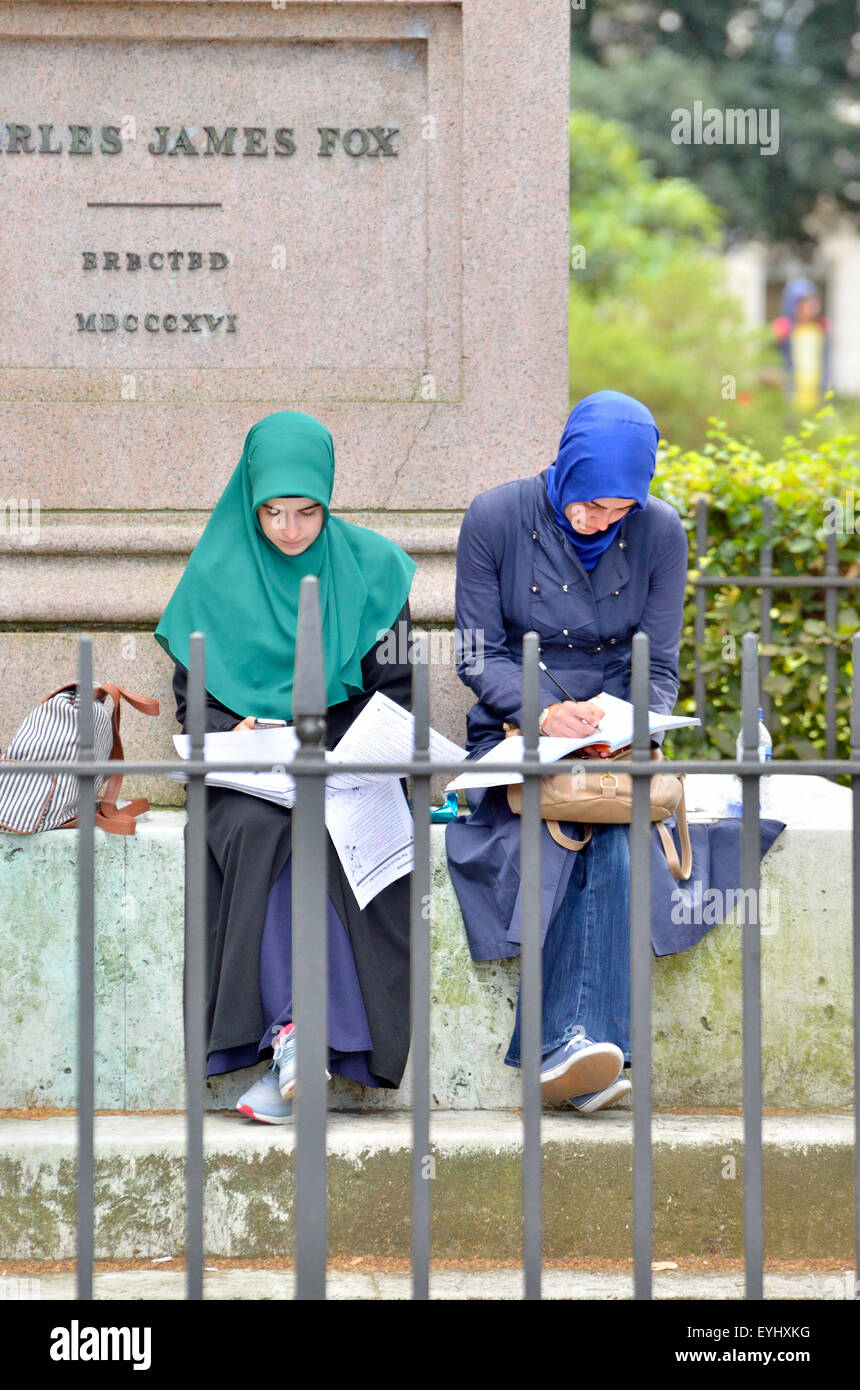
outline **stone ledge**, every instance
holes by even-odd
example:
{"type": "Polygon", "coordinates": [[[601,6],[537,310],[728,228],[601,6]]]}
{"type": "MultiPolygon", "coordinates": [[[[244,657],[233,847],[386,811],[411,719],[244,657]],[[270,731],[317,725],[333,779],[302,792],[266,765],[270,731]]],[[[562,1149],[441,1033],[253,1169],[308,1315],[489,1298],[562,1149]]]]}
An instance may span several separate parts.
{"type": "MultiPolygon", "coordinates": [[[[39,511],[39,539],[33,545],[20,533],[11,526],[0,528],[0,555],[9,554],[24,558],[31,554],[42,559],[49,555],[70,555],[179,554],[187,557],[199,539],[211,513],[193,510],[177,511],[140,510],[128,512],[106,511],[55,511],[44,509],[39,511]]],[[[354,524],[378,531],[405,549],[424,554],[451,554],[455,553],[462,511],[366,511],[346,512],[335,509],[332,514],[354,524]]],[[[31,518],[29,502],[21,514],[25,521],[31,518]]]]}
{"type": "MultiPolygon", "coordinates": [[[[851,1004],[851,873],[850,792],[816,778],[778,777],[788,825],[762,863],[762,886],[780,897],[777,930],[762,937],[764,1101],[775,1108],[837,1109],[852,1105],[851,1004]],[[814,828],[791,823],[798,800],[814,828]]],[[[97,964],[96,1072],[98,1108],[119,1110],[180,1109],[184,1103],[181,1009],[184,812],[161,810],[144,817],[132,839],[96,833],[97,964]]],[[[7,908],[0,929],[0,990],[7,1044],[0,1059],[0,1106],[74,1106],[75,888],[75,831],[29,837],[0,834],[0,883],[7,908]]],[[[512,1109],[520,1105],[519,1074],[503,1064],[511,1027],[519,973],[518,960],[472,963],[445,858],[443,825],[431,827],[432,1015],[432,1095],[436,1109],[512,1109]]],[[[657,1107],[739,1107],[742,1093],[741,927],[727,920],[690,951],[653,961],[653,1097],[657,1107]]],[[[330,1090],[335,1109],[394,1110],[409,1106],[409,1074],[399,1091],[370,1091],[336,1078],[330,1090]]],[[[254,1073],[246,1071],[210,1081],[207,1102],[213,1108],[231,1107],[254,1073]]]]}
{"type": "MultiPolygon", "coordinates": [[[[430,1268],[430,1300],[459,1301],[521,1301],[523,1297],[523,1272],[517,1268],[485,1269],[478,1271],[430,1268]]],[[[292,1269],[227,1269],[207,1267],[203,1277],[205,1300],[281,1301],[295,1297],[295,1275],[292,1269]]],[[[96,1301],[133,1300],[185,1300],[186,1274],[163,1265],[157,1269],[136,1269],[95,1273],[92,1294],[96,1301]]],[[[632,1272],[590,1272],[550,1267],[544,1262],[541,1297],[543,1301],[624,1301],[633,1299],[632,1272]]],[[[853,1267],[836,1271],[764,1272],[764,1300],[841,1301],[854,1298],[853,1267]]],[[[412,1273],[378,1270],[328,1269],[325,1294],[329,1301],[412,1301],[412,1273]]],[[[744,1273],[655,1271],[652,1283],[654,1301],[687,1300],[742,1301],[745,1295],[744,1273]]],[[[36,1280],[41,1299],[75,1300],[76,1292],[75,1274],[34,1273],[21,1276],[10,1275],[6,1282],[11,1290],[17,1277],[26,1289],[36,1280]]]]}
{"type": "MultiPolygon", "coordinates": [[[[522,1127],[519,1115],[442,1113],[431,1116],[434,1257],[517,1259],[521,1255],[522,1127]]],[[[743,1125],[739,1115],[657,1115],[653,1120],[655,1258],[693,1255],[737,1256],[743,1252],[743,1125]]],[[[96,1258],[130,1259],[177,1255],[184,1247],[184,1116],[96,1117],[96,1258]]],[[[631,1117],[615,1113],[587,1119],[572,1113],[543,1119],[544,1257],[628,1257],[631,1252],[631,1117]]],[[[853,1128],[851,1116],[769,1117],[763,1125],[766,1254],[772,1258],[825,1257],[850,1261],[853,1128]]],[[[265,1258],[292,1254],[294,1130],[213,1115],[205,1121],[205,1247],[210,1256],[265,1258]]],[[[337,1116],[330,1119],[328,1139],[329,1254],[407,1257],[410,1247],[410,1116],[337,1116]]],[[[4,1259],[61,1259],[74,1255],[76,1125],[72,1118],[0,1121],[0,1256],[4,1259]]]]}
{"type": "MultiPolygon", "coordinates": [[[[30,544],[24,531],[12,526],[0,528],[0,622],[12,625],[46,624],[51,626],[101,624],[108,614],[111,627],[135,624],[155,627],[208,520],[208,512],[43,512],[39,519],[38,543],[30,544]]],[[[383,534],[420,560],[411,595],[413,617],[422,622],[453,623],[456,544],[462,512],[362,512],[334,514],[383,534]]]]}

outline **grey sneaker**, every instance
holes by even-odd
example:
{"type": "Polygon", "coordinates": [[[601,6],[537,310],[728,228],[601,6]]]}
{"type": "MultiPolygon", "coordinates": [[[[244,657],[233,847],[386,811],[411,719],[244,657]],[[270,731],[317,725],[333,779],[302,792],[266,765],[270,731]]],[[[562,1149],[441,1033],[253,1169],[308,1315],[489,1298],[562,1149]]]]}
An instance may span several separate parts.
{"type": "Polygon", "coordinates": [[[293,1102],[283,1100],[279,1091],[277,1068],[273,1066],[266,1069],[258,1079],[238,1100],[236,1110],[247,1117],[268,1124],[287,1124],[293,1120],[293,1102]]]}
{"type": "Polygon", "coordinates": [[[628,1079],[621,1077],[612,1084],[601,1091],[588,1093],[568,1098],[569,1104],[581,1114],[591,1114],[614,1105],[621,1098],[630,1094],[632,1090],[632,1084],[628,1079]]]}
{"type": "Polygon", "coordinates": [[[569,1040],[543,1059],[540,1071],[543,1100],[555,1102],[604,1090],[617,1080],[623,1067],[623,1053],[616,1045],[606,1042],[595,1042],[587,1037],[579,1036],[569,1040]]]}
{"type": "MultiPolygon", "coordinates": [[[[273,1044],[273,1062],[279,1073],[278,1077],[280,1094],[284,1100],[290,1100],[295,1093],[297,1076],[296,1067],[295,1026],[290,1022],[281,1029],[273,1044]]],[[[327,1069],[325,1075],[327,1080],[331,1080],[331,1074],[327,1069]]]]}

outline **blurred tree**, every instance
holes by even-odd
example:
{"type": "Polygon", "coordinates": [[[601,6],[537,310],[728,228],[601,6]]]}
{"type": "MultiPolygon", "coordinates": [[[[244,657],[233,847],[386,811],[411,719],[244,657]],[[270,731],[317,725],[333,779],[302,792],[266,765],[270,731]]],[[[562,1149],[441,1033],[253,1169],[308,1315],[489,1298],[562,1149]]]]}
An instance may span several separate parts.
{"type": "Polygon", "coordinates": [[[648,403],[665,438],[692,448],[702,440],[709,416],[719,415],[734,428],[781,438],[783,401],[780,387],[768,391],[759,385],[763,338],[747,330],[741,305],[726,290],[724,264],[720,254],[722,214],[695,185],[681,178],[654,179],[651,162],[643,160],[623,127],[582,110],[570,114],[570,184],[574,195],[571,210],[570,385],[572,401],[605,386],[628,392],[648,403]]]}
{"type": "Polygon", "coordinates": [[[571,104],[624,122],[660,176],[686,176],[727,212],[728,230],[797,242],[804,240],[803,220],[821,195],[829,195],[837,206],[856,214],[860,208],[860,148],[856,134],[860,111],[857,82],[860,71],[860,28],[856,0],[698,0],[677,0],[671,5],[602,0],[598,8],[572,9],[571,104]],[[778,110],[779,150],[766,156],[745,145],[674,144],[671,138],[673,110],[692,107],[699,100],[703,107],[778,110]]]}
{"type": "Polygon", "coordinates": [[[571,244],[585,247],[585,265],[579,267],[576,279],[594,292],[623,288],[632,276],[659,277],[679,255],[688,254],[699,260],[705,247],[717,252],[721,249],[723,214],[693,183],[683,178],[655,178],[654,161],[642,159],[636,145],[619,122],[602,119],[588,111],[574,110],[570,115],[571,244]]]}

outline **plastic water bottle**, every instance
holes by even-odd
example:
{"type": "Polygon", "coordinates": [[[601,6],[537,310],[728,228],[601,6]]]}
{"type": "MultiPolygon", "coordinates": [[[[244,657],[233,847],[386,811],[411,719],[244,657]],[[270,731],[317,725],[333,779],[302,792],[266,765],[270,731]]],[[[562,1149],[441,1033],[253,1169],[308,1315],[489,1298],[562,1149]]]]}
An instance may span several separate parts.
{"type": "MultiPolygon", "coordinates": [[[[763,721],[763,709],[758,708],[758,732],[757,755],[760,762],[772,760],[772,738],[763,721]]],[[[742,786],[740,777],[734,777],[727,809],[727,815],[739,818],[742,814],[742,786]]],[[[736,741],[736,757],[739,762],[743,760],[743,732],[742,727],[736,741]]],[[[761,795],[762,779],[758,778],[760,791],[759,800],[759,810],[763,809],[761,795]]]]}

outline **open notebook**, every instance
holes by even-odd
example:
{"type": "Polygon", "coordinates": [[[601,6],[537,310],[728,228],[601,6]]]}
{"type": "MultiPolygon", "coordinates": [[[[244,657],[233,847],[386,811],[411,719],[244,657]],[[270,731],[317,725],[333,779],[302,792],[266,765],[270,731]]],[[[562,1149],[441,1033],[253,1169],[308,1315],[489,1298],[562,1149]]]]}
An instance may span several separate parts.
{"type": "MultiPolygon", "coordinates": [[[[538,748],[540,762],[552,763],[573,752],[598,747],[615,753],[633,743],[633,704],[603,692],[592,699],[606,711],[596,731],[585,738],[540,737],[538,748]]],[[[452,791],[470,788],[512,784],[523,781],[522,774],[492,770],[495,763],[521,760],[524,753],[524,742],[521,734],[504,739],[471,765],[475,770],[461,774],[448,784],[447,790],[452,791]]],[[[698,718],[667,715],[649,711],[649,733],[701,724],[698,718]]]]}
{"type": "MultiPolygon", "coordinates": [[[[241,791],[291,807],[295,801],[295,782],[286,769],[297,753],[298,739],[293,727],[206,733],[204,737],[204,761],[215,764],[246,759],[272,762],[274,770],[257,772],[213,771],[206,773],[206,783],[241,791]]],[[[413,752],[413,714],[380,692],[376,692],[332,751],[325,752],[329,764],[353,761],[397,762],[410,760],[413,752]]],[[[431,761],[465,761],[466,751],[431,728],[429,741],[431,761]]],[[[333,768],[327,780],[327,790],[344,790],[371,783],[385,775],[338,773],[333,768]]],[[[190,758],[190,736],[183,734],[172,736],[179,757],[190,758]]],[[[181,781],[187,780],[187,775],[180,770],[166,775],[181,781]]]]}

